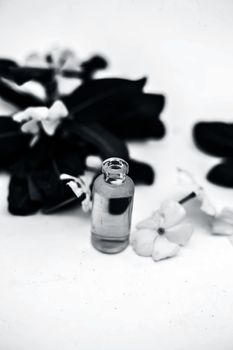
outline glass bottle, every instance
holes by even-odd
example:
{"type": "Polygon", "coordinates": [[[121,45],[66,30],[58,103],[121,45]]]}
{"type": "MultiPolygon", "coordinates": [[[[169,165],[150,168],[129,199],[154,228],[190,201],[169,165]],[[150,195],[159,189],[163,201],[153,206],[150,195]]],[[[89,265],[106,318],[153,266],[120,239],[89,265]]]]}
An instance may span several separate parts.
{"type": "Polygon", "coordinates": [[[119,252],[125,249],[129,243],[129,236],[130,230],[134,191],[134,184],[131,178],[127,175],[129,168],[128,163],[122,159],[118,158],[109,158],[104,161],[102,165],[102,174],[97,177],[94,183],[92,193],[92,228],[91,237],[93,246],[99,251],[110,254],[119,252]]]}

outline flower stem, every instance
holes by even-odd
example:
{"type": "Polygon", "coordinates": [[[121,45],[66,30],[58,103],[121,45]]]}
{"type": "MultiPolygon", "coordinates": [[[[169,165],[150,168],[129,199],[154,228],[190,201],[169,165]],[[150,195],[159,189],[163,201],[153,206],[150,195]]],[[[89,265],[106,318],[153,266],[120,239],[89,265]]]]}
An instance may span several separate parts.
{"type": "Polygon", "coordinates": [[[196,197],[197,196],[195,192],[192,192],[180,200],[179,201],[180,204],[183,204],[192,199],[196,197]]]}

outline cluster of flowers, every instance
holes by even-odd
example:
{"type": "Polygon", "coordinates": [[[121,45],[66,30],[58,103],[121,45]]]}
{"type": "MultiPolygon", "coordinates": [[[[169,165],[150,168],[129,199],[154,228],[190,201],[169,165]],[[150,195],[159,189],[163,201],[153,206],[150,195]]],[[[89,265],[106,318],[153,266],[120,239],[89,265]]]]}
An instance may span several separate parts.
{"type": "Polygon", "coordinates": [[[88,157],[94,156],[101,160],[115,156],[123,158],[129,163],[132,177],[135,183],[152,184],[154,179],[154,169],[148,164],[131,158],[127,145],[128,140],[144,140],[150,138],[159,139],[165,135],[165,127],[159,117],[165,102],[164,96],[159,94],[147,93],[143,91],[147,79],[131,80],[116,78],[94,79],[96,71],[106,68],[107,64],[106,60],[100,56],[95,56],[85,61],[80,61],[74,52],[70,50],[55,49],[44,55],[31,54],[23,65],[8,59],[0,59],[0,97],[14,105],[17,111],[10,116],[0,116],[0,170],[8,171],[11,175],[8,200],[10,213],[17,215],[28,215],[40,210],[45,213],[50,213],[74,204],[79,205],[86,199],[82,207],[87,208],[88,197],[86,187],[80,178],[87,170],[91,170],[94,177],[101,169],[97,166],[89,166],[88,157]],[[80,180],[73,183],[61,174],[69,174],[80,180]],[[71,189],[76,188],[76,195],[71,189]],[[77,198],[77,187],[80,194],[77,198]]]}
{"type": "Polygon", "coordinates": [[[178,202],[173,200],[168,200],[162,203],[159,209],[153,212],[151,216],[140,222],[136,226],[136,230],[132,233],[131,240],[132,247],[138,255],[146,257],[152,257],[154,261],[160,261],[160,260],[176,256],[180,249],[180,246],[185,246],[191,238],[193,231],[193,226],[190,222],[183,204],[190,200],[194,200],[198,201],[200,210],[208,217],[210,224],[210,230],[212,234],[228,236],[233,244],[233,209],[225,207],[218,213],[209,200],[202,187],[198,185],[190,174],[186,171],[179,169],[178,172],[179,179],[188,190],[189,194],[178,202]]]}

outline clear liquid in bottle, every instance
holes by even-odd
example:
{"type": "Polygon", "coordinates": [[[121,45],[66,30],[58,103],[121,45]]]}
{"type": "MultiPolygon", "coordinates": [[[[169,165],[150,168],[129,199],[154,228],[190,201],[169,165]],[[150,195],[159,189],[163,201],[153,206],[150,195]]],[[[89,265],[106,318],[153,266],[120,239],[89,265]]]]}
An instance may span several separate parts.
{"type": "Polygon", "coordinates": [[[102,174],[97,177],[94,183],[92,193],[92,199],[93,203],[92,210],[92,228],[91,237],[93,246],[99,251],[110,254],[119,252],[125,249],[129,243],[129,238],[133,203],[134,189],[134,184],[131,178],[127,174],[129,168],[127,162],[119,158],[109,158],[103,162],[102,169],[102,174]]]}

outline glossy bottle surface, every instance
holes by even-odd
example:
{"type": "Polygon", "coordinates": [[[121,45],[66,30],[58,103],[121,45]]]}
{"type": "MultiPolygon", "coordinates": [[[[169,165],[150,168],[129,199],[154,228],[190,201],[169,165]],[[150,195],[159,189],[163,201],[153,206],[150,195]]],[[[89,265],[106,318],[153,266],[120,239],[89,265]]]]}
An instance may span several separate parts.
{"type": "Polygon", "coordinates": [[[98,176],[94,183],[92,195],[93,204],[92,211],[92,243],[95,248],[105,253],[117,253],[123,250],[128,246],[132,212],[134,191],[134,184],[130,177],[126,175],[128,170],[128,164],[119,158],[111,158],[103,162],[103,174],[98,176]]]}

